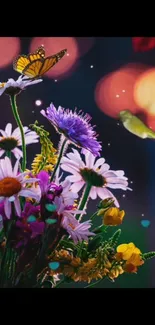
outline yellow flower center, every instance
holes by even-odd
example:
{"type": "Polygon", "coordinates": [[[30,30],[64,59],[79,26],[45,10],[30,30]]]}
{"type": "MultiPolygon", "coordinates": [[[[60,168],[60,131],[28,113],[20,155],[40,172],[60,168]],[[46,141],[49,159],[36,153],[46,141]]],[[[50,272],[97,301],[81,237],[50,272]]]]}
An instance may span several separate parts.
{"type": "Polygon", "coordinates": [[[6,83],[1,83],[0,86],[0,88],[4,88],[4,87],[6,83]]]}
{"type": "Polygon", "coordinates": [[[7,177],[1,180],[0,181],[0,196],[8,197],[12,197],[11,196],[16,194],[21,190],[21,186],[22,187],[20,182],[16,179],[12,177],[7,177]]]}
{"type": "Polygon", "coordinates": [[[75,227],[76,226],[72,226],[74,225],[70,223],[69,225],[74,231],[75,227]]]}

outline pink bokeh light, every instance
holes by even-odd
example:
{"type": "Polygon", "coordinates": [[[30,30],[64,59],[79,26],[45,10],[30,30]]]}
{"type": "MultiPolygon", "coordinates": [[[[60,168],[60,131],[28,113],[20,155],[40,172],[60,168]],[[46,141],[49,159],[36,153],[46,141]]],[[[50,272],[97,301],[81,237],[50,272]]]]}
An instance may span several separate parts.
{"type": "Polygon", "coordinates": [[[44,45],[46,53],[46,56],[50,56],[55,54],[60,51],[66,48],[67,50],[67,54],[52,68],[45,74],[47,77],[55,79],[58,78],[66,77],[68,72],[72,69],[78,59],[79,55],[78,45],[74,37],[36,37],[32,39],[30,46],[30,52],[31,52],[35,51],[38,46],[44,45]]]}
{"type": "Polygon", "coordinates": [[[3,68],[13,63],[13,61],[20,52],[20,39],[17,37],[0,37],[0,68],[3,68]]]}
{"type": "Polygon", "coordinates": [[[129,64],[116,71],[109,74],[101,79],[97,84],[95,91],[95,100],[98,106],[105,114],[114,118],[117,118],[120,111],[128,109],[134,114],[138,112],[141,108],[135,102],[133,94],[134,90],[134,85],[137,79],[141,73],[148,69],[148,66],[136,63],[132,64],[129,64]]]}

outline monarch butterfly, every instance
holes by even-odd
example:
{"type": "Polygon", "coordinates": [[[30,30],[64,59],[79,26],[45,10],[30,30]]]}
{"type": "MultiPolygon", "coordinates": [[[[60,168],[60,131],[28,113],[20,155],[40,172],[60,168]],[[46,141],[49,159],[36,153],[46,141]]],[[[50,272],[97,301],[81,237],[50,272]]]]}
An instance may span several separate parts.
{"type": "Polygon", "coordinates": [[[13,64],[13,66],[14,70],[32,79],[41,77],[44,74],[51,68],[66,54],[67,50],[65,49],[57,53],[56,54],[45,58],[45,50],[43,46],[41,46],[34,52],[27,55],[21,55],[16,58],[13,64]]]}

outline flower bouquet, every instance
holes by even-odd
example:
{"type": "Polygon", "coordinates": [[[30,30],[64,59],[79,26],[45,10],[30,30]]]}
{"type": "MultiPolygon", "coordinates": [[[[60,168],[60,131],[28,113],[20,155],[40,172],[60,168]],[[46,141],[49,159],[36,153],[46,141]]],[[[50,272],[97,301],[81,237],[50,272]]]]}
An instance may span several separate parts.
{"type": "Polygon", "coordinates": [[[12,126],[9,122],[4,130],[0,129],[0,260],[0,288],[15,287],[52,288],[59,287],[62,282],[83,282],[85,287],[92,287],[99,281],[106,279],[113,281],[124,272],[136,273],[138,268],[149,258],[155,256],[155,252],[143,253],[132,242],[118,245],[121,233],[120,229],[114,229],[122,223],[125,213],[119,209],[119,203],[110,189],[120,189],[124,191],[131,190],[128,186],[128,180],[122,170],[113,171],[103,158],[98,158],[102,149],[101,144],[97,139],[98,136],[90,122],[90,116],[81,112],[73,111],[60,107],[56,109],[52,103],[46,111],[42,110],[41,114],[46,118],[60,135],[60,141],[57,151],[53,146],[50,135],[38,121],[28,127],[22,125],[16,101],[22,90],[31,85],[39,83],[42,79],[33,80],[20,76],[17,81],[10,79],[5,83],[0,83],[0,95],[5,92],[10,98],[11,108],[18,127],[12,131],[12,126]],[[40,141],[41,149],[32,162],[31,170],[27,170],[27,163],[26,146],[40,141]],[[90,199],[95,200],[98,196],[101,200],[95,211],[88,215],[87,206],[90,199]],[[113,235],[109,236],[108,231],[110,227],[114,227],[113,235]],[[94,226],[94,219],[101,223],[98,227],[94,226]]]}

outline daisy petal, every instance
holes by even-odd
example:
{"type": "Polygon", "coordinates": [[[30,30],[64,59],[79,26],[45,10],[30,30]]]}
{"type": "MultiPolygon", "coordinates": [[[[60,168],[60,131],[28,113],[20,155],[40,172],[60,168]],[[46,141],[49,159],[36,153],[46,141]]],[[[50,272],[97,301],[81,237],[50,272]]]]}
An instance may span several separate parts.
{"type": "Polygon", "coordinates": [[[7,175],[9,176],[13,176],[13,172],[12,168],[11,161],[8,157],[5,157],[5,162],[3,162],[7,165],[5,165],[7,170],[7,175]]]}
{"type": "Polygon", "coordinates": [[[77,182],[82,180],[82,176],[79,174],[75,173],[74,175],[68,176],[67,175],[66,180],[69,180],[71,182],[77,182]]]}
{"type": "Polygon", "coordinates": [[[0,157],[6,152],[2,149],[0,149],[0,157]]]}
{"type": "Polygon", "coordinates": [[[1,129],[0,128],[0,133],[1,133],[3,137],[7,137],[7,133],[1,129]]]}
{"type": "Polygon", "coordinates": [[[5,131],[8,137],[12,136],[11,135],[12,129],[12,125],[13,124],[9,123],[6,125],[5,131]]]}
{"type": "Polygon", "coordinates": [[[4,210],[6,215],[8,219],[10,219],[11,213],[11,202],[9,202],[8,198],[5,198],[4,205],[4,210]]]}
{"type": "Polygon", "coordinates": [[[38,202],[40,199],[40,195],[37,195],[39,194],[35,191],[31,189],[22,189],[19,193],[20,196],[33,198],[37,200],[38,202]]]}
{"type": "Polygon", "coordinates": [[[108,183],[107,186],[108,188],[117,189],[127,190],[128,189],[127,186],[126,186],[122,184],[117,184],[119,183],[116,184],[112,183],[108,183]]]}
{"type": "Polygon", "coordinates": [[[91,189],[90,193],[90,197],[93,201],[94,200],[97,198],[97,191],[95,187],[93,186],[91,189]]]}
{"type": "Polygon", "coordinates": [[[0,96],[3,94],[6,88],[7,87],[4,87],[0,88],[0,96]]]}
{"type": "Polygon", "coordinates": [[[13,174],[15,176],[17,176],[19,165],[19,160],[17,160],[14,167],[13,174]]]}
{"type": "Polygon", "coordinates": [[[85,183],[84,181],[81,181],[77,182],[71,185],[71,190],[76,193],[77,192],[79,192],[82,188],[85,183]]]}
{"type": "Polygon", "coordinates": [[[61,167],[63,170],[68,172],[74,174],[75,170],[77,173],[79,171],[78,168],[78,167],[75,166],[70,164],[63,164],[62,162],[61,167]]]}
{"type": "Polygon", "coordinates": [[[22,151],[18,148],[13,149],[12,151],[14,154],[15,158],[19,160],[22,156],[23,158],[23,154],[22,151]]]}
{"type": "Polygon", "coordinates": [[[100,174],[104,175],[105,172],[109,170],[110,166],[106,163],[102,165],[99,171],[100,174]]]}
{"type": "Polygon", "coordinates": [[[16,210],[17,216],[20,216],[21,214],[21,209],[20,202],[18,197],[17,196],[14,202],[14,205],[16,210]]]}
{"type": "Polygon", "coordinates": [[[96,158],[91,152],[87,151],[85,155],[86,166],[89,168],[92,168],[94,164],[95,158],[96,158]]]}
{"type": "Polygon", "coordinates": [[[94,165],[94,169],[96,169],[103,165],[105,161],[105,159],[103,158],[99,158],[94,165]]]}

